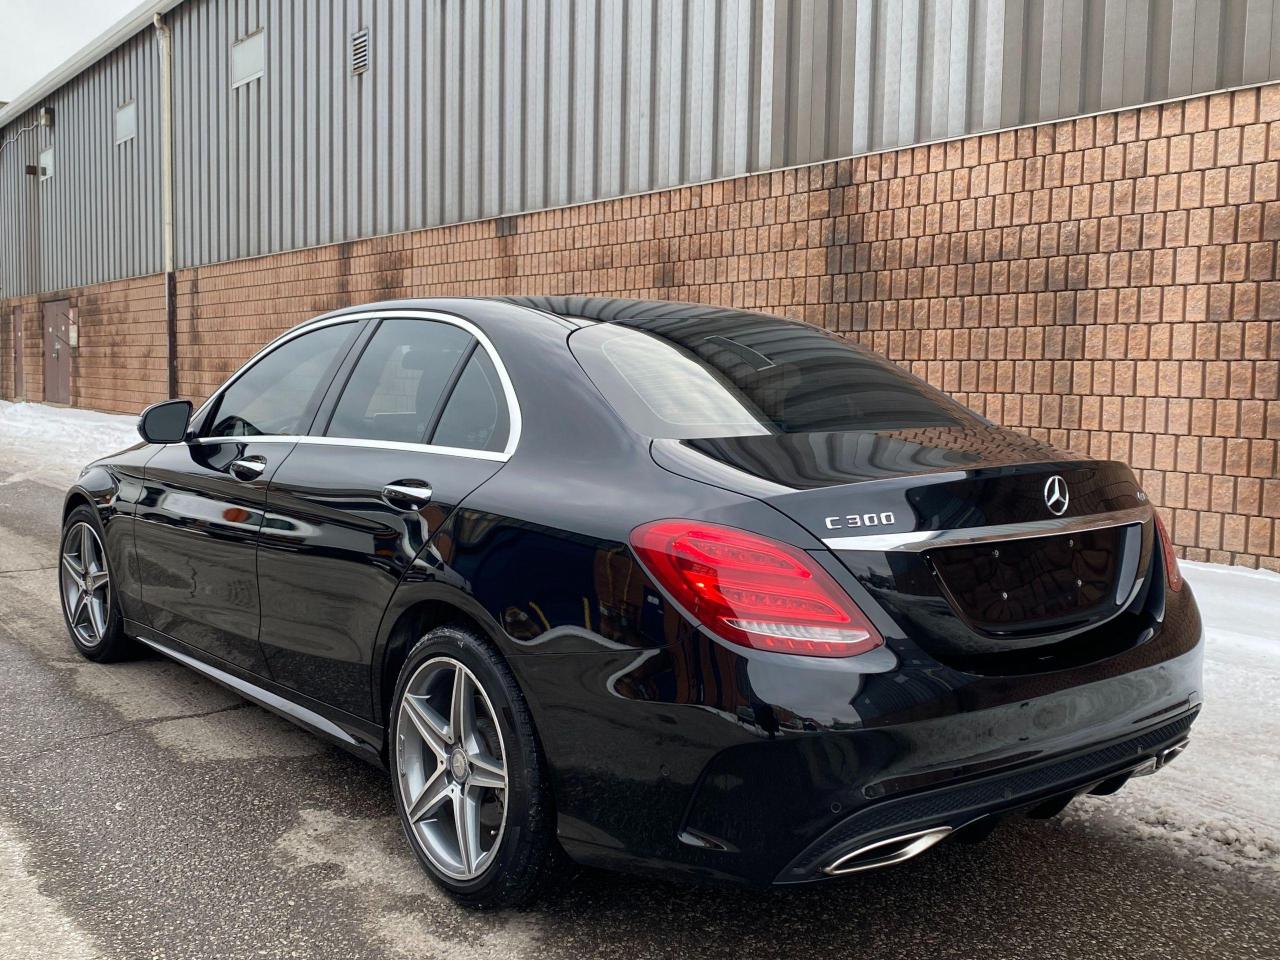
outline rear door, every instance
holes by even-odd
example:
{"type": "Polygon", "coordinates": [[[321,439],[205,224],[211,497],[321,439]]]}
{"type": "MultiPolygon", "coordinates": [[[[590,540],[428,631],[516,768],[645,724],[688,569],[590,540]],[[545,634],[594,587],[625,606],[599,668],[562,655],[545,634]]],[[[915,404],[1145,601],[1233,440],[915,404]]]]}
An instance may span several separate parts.
{"type": "Polygon", "coordinates": [[[448,514],[474,489],[497,473],[515,447],[518,420],[509,384],[492,349],[477,329],[455,318],[416,314],[380,317],[366,332],[321,409],[314,428],[274,476],[269,488],[257,564],[263,609],[261,638],[273,678],[290,689],[356,715],[372,718],[370,674],[373,645],[382,616],[400,579],[448,514]]]}
{"type": "Polygon", "coordinates": [[[265,664],[258,642],[260,609],[256,570],[257,537],[262,523],[268,483],[308,429],[331,377],[358,334],[358,322],[339,322],[306,331],[277,345],[238,374],[206,407],[193,426],[193,436],[186,442],[166,445],[147,463],[135,537],[144,610],[152,628],[256,674],[265,675],[265,664]]]}

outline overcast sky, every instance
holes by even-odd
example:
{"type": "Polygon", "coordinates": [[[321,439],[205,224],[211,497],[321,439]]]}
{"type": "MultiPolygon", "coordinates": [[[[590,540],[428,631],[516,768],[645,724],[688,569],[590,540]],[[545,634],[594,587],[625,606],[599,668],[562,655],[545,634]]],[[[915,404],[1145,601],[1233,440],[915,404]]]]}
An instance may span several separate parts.
{"type": "Polygon", "coordinates": [[[4,49],[0,57],[0,101],[9,101],[55,68],[140,4],[142,0],[0,0],[0,36],[4,41],[4,49]]]}

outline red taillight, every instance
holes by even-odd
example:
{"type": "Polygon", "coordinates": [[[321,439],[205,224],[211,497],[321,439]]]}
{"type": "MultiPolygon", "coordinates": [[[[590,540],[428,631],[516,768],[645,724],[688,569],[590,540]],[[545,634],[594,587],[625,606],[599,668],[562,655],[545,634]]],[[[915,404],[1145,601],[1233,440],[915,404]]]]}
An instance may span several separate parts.
{"type": "Polygon", "coordinates": [[[1168,587],[1175,591],[1180,590],[1183,584],[1183,579],[1170,535],[1160,515],[1156,513],[1155,520],[1158,536],[1162,551],[1168,587]]]}
{"type": "Polygon", "coordinates": [[[724,639],[752,648],[809,656],[842,657],[860,654],[883,644],[882,637],[859,608],[823,568],[802,550],[735,528],[684,520],[661,520],[635,528],[630,538],[637,555],[661,585],[697,620],[724,639]]]}

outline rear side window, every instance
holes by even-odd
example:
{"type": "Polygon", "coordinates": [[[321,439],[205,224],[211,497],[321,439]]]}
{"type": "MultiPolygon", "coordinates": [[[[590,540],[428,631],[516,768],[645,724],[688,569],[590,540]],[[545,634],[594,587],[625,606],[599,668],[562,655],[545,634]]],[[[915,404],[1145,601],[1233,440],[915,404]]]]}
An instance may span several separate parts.
{"type": "Polygon", "coordinates": [[[583,327],[569,339],[572,352],[618,414],[639,434],[655,438],[690,439],[776,434],[898,430],[955,426],[980,422],[972,412],[885,359],[804,324],[761,315],[728,311],[705,317],[626,319],[583,327]]]}
{"type": "Polygon", "coordinates": [[[308,430],[321,390],[328,386],[332,371],[355,331],[355,323],[344,323],[329,326],[301,335],[279,346],[253,364],[222,393],[213,409],[205,435],[214,437],[241,436],[300,435],[308,430]]]}
{"type": "Polygon", "coordinates": [[[326,432],[326,436],[423,444],[440,400],[454,378],[457,369],[476,341],[466,331],[450,324],[418,319],[395,318],[382,321],[357,363],[336,406],[326,432]]]}
{"type": "Polygon", "coordinates": [[[503,388],[493,363],[485,349],[478,349],[473,352],[446,405],[431,441],[432,445],[495,452],[502,452],[506,446],[510,430],[509,415],[503,388]]]}

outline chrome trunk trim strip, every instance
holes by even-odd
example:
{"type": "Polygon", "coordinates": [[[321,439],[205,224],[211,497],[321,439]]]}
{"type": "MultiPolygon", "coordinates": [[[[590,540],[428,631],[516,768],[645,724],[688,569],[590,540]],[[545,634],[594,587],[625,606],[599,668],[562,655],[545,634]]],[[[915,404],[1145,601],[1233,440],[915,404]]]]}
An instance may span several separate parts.
{"type": "Polygon", "coordinates": [[[915,552],[939,547],[1018,539],[1113,527],[1146,522],[1152,517],[1152,509],[1148,503],[1141,506],[1102,514],[1047,519],[1018,523],[924,531],[824,539],[823,543],[830,549],[840,551],[915,552]]]}

